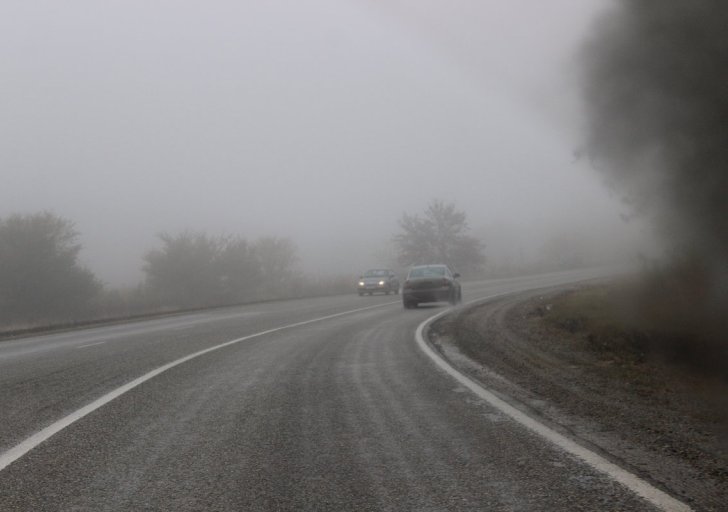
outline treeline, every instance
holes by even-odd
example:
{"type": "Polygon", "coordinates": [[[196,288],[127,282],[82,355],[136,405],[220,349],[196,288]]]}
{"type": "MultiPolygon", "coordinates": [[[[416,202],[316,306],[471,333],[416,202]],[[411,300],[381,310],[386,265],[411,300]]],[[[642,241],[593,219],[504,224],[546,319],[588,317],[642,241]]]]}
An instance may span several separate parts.
{"type": "Polygon", "coordinates": [[[317,279],[300,275],[294,270],[298,259],[296,245],[288,238],[264,237],[251,242],[240,236],[218,236],[200,232],[164,233],[159,235],[159,246],[148,251],[143,258],[144,281],[136,287],[128,289],[110,289],[78,260],[80,251],[79,234],[72,221],[47,212],[23,215],[17,214],[0,219],[0,327],[3,331],[134,316],[160,312],[237,304],[259,300],[327,294],[348,291],[352,286],[347,277],[321,278],[317,279]]]}
{"type": "Polygon", "coordinates": [[[289,239],[268,237],[262,238],[251,244],[239,236],[212,236],[205,233],[184,232],[175,236],[164,233],[158,236],[163,247],[149,251],[144,257],[147,290],[162,304],[184,308],[221,305],[238,303],[264,296],[273,297],[285,294],[286,288],[292,284],[293,266],[297,259],[295,246],[289,239]]]}

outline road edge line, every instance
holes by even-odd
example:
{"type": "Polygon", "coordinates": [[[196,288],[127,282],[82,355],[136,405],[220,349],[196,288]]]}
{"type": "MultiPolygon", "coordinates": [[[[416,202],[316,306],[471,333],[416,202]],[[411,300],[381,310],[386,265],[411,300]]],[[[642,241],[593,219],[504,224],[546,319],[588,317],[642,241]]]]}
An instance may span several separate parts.
{"type": "MultiPolygon", "coordinates": [[[[483,385],[461,372],[435,350],[431,346],[426,339],[425,331],[432,322],[452,312],[454,308],[449,308],[426,319],[419,324],[415,332],[415,340],[418,346],[438,367],[472,392],[479,398],[520,424],[564,451],[576,457],[594,469],[606,475],[664,512],[693,512],[691,507],[657,488],[645,480],[559,433],[501,399],[483,385]]],[[[465,305],[473,305],[507,295],[513,294],[509,292],[477,299],[465,305]]]]}

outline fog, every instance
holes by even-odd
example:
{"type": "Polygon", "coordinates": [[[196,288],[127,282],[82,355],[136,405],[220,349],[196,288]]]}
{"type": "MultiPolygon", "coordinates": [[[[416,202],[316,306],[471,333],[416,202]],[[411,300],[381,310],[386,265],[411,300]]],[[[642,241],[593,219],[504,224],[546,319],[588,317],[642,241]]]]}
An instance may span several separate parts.
{"type": "Polygon", "coordinates": [[[533,261],[547,241],[560,237],[582,238],[611,254],[624,256],[644,251],[645,230],[636,222],[623,222],[625,207],[587,162],[573,157],[583,137],[576,66],[578,49],[606,2],[593,0],[511,1],[458,0],[453,2],[336,0],[245,2],[125,2],[3,2],[0,8],[0,120],[0,216],[46,210],[73,220],[82,236],[82,259],[104,281],[112,285],[134,284],[142,278],[142,255],[155,246],[157,233],[188,230],[256,237],[266,235],[289,237],[298,245],[301,269],[315,274],[352,273],[383,263],[402,212],[420,212],[434,198],[456,203],[467,215],[473,234],[483,238],[490,265],[519,258],[533,261]]]}
{"type": "Polygon", "coordinates": [[[590,158],[616,188],[625,195],[636,211],[655,218],[661,233],[672,245],[713,267],[716,286],[728,291],[728,188],[726,130],[726,60],[728,56],[728,4],[712,0],[673,2],[621,0],[601,18],[583,55],[586,98],[589,126],[586,150],[590,158]]]}

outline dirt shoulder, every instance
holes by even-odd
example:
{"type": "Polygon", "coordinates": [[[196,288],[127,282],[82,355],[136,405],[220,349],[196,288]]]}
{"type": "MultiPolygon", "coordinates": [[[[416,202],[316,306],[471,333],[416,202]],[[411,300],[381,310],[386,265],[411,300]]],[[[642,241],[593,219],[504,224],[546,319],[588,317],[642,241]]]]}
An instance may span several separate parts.
{"type": "Polygon", "coordinates": [[[726,382],[690,373],[663,360],[640,353],[631,343],[618,343],[606,350],[587,333],[557,327],[544,320],[545,312],[566,294],[582,290],[583,285],[516,295],[461,310],[434,323],[430,331],[431,342],[452,363],[487,387],[551,426],[576,438],[586,445],[682,499],[699,511],[723,511],[728,503],[728,451],[726,447],[726,403],[728,388],[726,382]]]}

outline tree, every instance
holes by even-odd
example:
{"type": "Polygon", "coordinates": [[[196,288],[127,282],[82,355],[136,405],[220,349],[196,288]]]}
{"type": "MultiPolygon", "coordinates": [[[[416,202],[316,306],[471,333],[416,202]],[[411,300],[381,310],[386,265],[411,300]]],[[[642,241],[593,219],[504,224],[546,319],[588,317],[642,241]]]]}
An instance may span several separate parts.
{"type": "Polygon", "coordinates": [[[13,215],[0,221],[0,320],[7,322],[31,322],[74,319],[81,315],[88,302],[101,290],[101,285],[92,272],[80,265],[77,260],[82,246],[77,242],[78,233],[71,221],[47,212],[27,215],[13,215]]]}
{"type": "Polygon", "coordinates": [[[726,92],[726,70],[728,66],[728,3],[716,1],[681,1],[677,2],[622,0],[604,14],[584,49],[582,59],[582,83],[586,112],[586,135],[583,147],[578,153],[589,158],[614,189],[623,194],[634,213],[654,216],[666,242],[681,252],[686,249],[712,269],[715,294],[724,293],[728,270],[728,171],[728,145],[726,139],[728,124],[728,96],[726,92]]]}
{"type": "Polygon", "coordinates": [[[146,262],[144,269],[147,275],[147,286],[165,305],[181,307],[196,307],[214,305],[229,304],[242,301],[253,293],[260,280],[260,266],[252,249],[243,238],[235,236],[211,236],[204,233],[183,232],[175,236],[164,233],[158,235],[163,244],[162,248],[149,251],[144,258],[146,262]]]}
{"type": "Polygon", "coordinates": [[[400,264],[407,266],[430,263],[444,263],[460,272],[473,273],[479,271],[485,260],[482,243],[476,238],[466,235],[468,228],[466,214],[457,210],[454,204],[434,199],[428,206],[422,217],[405,213],[399,221],[401,232],[395,235],[393,239],[398,248],[398,259],[400,264]]]}
{"type": "Polygon", "coordinates": [[[255,292],[261,281],[261,266],[258,261],[253,247],[248,244],[246,240],[240,237],[229,237],[224,240],[220,251],[216,259],[215,266],[221,288],[221,296],[224,303],[231,303],[240,302],[251,297],[255,292]]]}
{"type": "Polygon", "coordinates": [[[219,251],[219,241],[203,233],[184,232],[174,236],[164,233],[158,235],[163,245],[161,249],[152,250],[145,255],[146,264],[143,268],[147,275],[147,284],[152,291],[156,293],[165,305],[186,307],[206,305],[215,300],[219,285],[214,274],[214,262],[219,251]]]}
{"type": "Polygon", "coordinates": [[[292,240],[287,238],[267,237],[262,237],[256,241],[253,249],[260,266],[262,282],[269,286],[275,287],[283,285],[291,278],[293,267],[298,259],[296,247],[292,240]]]}

